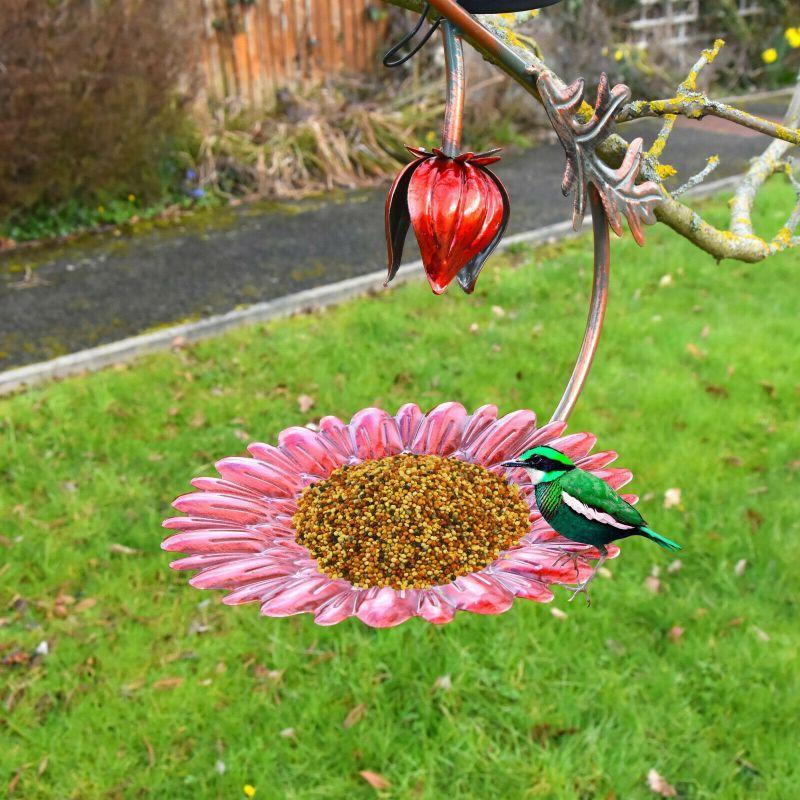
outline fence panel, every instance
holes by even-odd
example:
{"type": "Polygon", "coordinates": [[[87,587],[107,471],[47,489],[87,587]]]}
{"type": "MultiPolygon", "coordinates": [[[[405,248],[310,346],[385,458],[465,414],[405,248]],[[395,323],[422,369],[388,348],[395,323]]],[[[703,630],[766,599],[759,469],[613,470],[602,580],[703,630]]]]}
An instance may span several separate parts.
{"type": "MultiPolygon", "coordinates": [[[[628,20],[629,42],[645,48],[655,44],[668,48],[676,54],[687,67],[697,56],[696,49],[697,45],[708,45],[709,36],[717,32],[708,32],[701,17],[699,0],[639,0],[637,12],[628,20]]],[[[761,0],[737,0],[737,10],[740,17],[754,16],[762,13],[761,0]]]]}
{"type": "Polygon", "coordinates": [[[379,64],[379,49],[387,30],[386,14],[379,0],[218,0],[197,0],[198,13],[202,15],[203,27],[202,58],[208,93],[214,97],[236,98],[250,106],[258,106],[271,100],[277,87],[317,81],[332,72],[373,72],[379,64]]]}

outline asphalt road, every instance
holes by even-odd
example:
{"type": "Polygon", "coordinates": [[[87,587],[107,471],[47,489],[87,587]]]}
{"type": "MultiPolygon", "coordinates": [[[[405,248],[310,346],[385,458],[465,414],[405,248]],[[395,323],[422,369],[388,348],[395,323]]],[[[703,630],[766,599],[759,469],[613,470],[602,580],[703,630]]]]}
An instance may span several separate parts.
{"type": "MultiPolygon", "coordinates": [[[[214,314],[380,269],[384,266],[383,211],[386,186],[346,195],[329,202],[311,201],[277,208],[275,203],[230,208],[211,216],[191,217],[172,227],[129,236],[99,236],[67,246],[9,253],[0,258],[0,371],[116,340],[160,326],[214,314]]],[[[559,222],[570,217],[571,202],[562,197],[559,188],[565,158],[559,144],[553,143],[508,156],[495,167],[513,199],[509,235],[559,222]]],[[[682,121],[671,138],[666,157],[685,179],[701,169],[709,155],[718,154],[723,162],[713,178],[740,173],[749,159],[766,147],[766,139],[712,118],[699,123],[682,121]]],[[[643,135],[647,143],[657,129],[657,122],[635,122],[622,131],[626,136],[643,135]]],[[[778,99],[751,104],[753,110],[776,118],[782,116],[782,101],[778,99]]],[[[404,261],[418,258],[414,237],[410,232],[404,261]]]]}

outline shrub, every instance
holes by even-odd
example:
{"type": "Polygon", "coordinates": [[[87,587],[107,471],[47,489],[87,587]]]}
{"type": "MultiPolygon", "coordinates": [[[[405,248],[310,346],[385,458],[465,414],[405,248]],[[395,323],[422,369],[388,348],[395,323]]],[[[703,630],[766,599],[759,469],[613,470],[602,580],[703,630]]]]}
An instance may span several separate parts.
{"type": "Polygon", "coordinates": [[[197,42],[197,30],[188,21],[197,17],[186,13],[188,0],[4,0],[0,23],[0,210],[0,218],[22,214],[43,206],[54,208],[70,203],[97,203],[108,197],[142,196],[145,201],[162,194],[170,155],[183,131],[184,107],[196,90],[193,49],[197,42]]]}

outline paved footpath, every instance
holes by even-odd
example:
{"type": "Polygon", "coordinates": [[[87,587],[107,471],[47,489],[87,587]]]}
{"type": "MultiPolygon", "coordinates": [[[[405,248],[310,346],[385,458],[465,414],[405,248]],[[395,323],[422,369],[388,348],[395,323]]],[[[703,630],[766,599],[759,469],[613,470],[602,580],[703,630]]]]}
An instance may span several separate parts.
{"type": "MultiPolygon", "coordinates": [[[[181,224],[128,237],[101,236],[50,250],[16,251],[0,257],[0,371],[131,336],[153,328],[210,315],[379,270],[384,266],[383,209],[386,187],[372,190],[352,193],[334,202],[311,201],[276,209],[276,204],[256,204],[222,211],[201,226],[191,217],[181,224]],[[24,274],[27,261],[35,262],[35,267],[24,274]]],[[[556,143],[508,156],[496,166],[513,199],[509,235],[561,222],[569,217],[571,205],[559,190],[564,161],[563,152],[556,143]]],[[[685,178],[701,169],[708,155],[717,154],[723,159],[714,179],[741,172],[748,160],[766,147],[766,139],[712,118],[699,123],[682,122],[672,136],[666,158],[685,178]]],[[[783,114],[785,98],[758,101],[749,106],[755,111],[777,118],[783,114]]],[[[625,136],[643,135],[648,142],[658,125],[646,120],[626,127],[625,136]]],[[[419,257],[411,232],[404,261],[419,257]]]]}

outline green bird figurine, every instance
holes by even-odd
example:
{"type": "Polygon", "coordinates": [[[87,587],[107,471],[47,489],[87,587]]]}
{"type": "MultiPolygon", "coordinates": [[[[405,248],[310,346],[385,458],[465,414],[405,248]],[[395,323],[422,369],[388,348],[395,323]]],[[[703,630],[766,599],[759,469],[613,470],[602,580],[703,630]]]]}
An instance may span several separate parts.
{"type": "Polygon", "coordinates": [[[508,468],[525,468],[534,486],[537,506],[544,519],[557,533],[570,540],[595,547],[600,553],[600,558],[588,578],[578,584],[570,598],[570,602],[580,593],[584,593],[590,603],[588,587],[608,556],[606,546],[614,541],[636,535],[644,536],[672,553],[681,549],[678,544],[650,529],[638,511],[601,479],[579,468],[563,453],[549,446],[539,446],[528,450],[516,459],[501,464],[508,468]]]}

